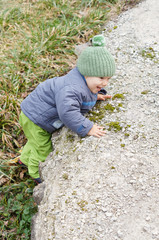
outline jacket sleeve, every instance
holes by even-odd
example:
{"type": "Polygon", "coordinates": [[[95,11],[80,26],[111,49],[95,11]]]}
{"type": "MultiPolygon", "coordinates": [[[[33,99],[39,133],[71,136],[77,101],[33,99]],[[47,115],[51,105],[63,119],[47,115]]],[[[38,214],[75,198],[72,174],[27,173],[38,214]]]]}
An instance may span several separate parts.
{"type": "Polygon", "coordinates": [[[58,114],[60,119],[63,123],[65,125],[73,131],[83,137],[87,135],[87,134],[93,126],[93,122],[92,122],[81,114],[82,98],[81,94],[79,92],[75,92],[74,88],[69,86],[66,86],[56,93],[55,98],[57,110],[58,114]]]}

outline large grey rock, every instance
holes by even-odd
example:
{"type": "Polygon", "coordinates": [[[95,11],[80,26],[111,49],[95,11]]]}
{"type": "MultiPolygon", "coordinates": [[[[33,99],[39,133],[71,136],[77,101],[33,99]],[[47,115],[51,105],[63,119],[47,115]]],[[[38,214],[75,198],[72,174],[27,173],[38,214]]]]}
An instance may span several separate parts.
{"type": "Polygon", "coordinates": [[[159,0],[146,0],[134,8],[124,13],[115,21],[110,22],[106,27],[105,34],[108,49],[112,52],[116,59],[117,70],[116,75],[110,81],[107,91],[113,95],[117,93],[124,95],[124,99],[117,98],[109,102],[116,108],[112,113],[103,109],[107,102],[103,102],[100,106],[102,110],[102,113],[98,107],[95,111],[104,116],[101,120],[97,117],[98,123],[106,127],[107,133],[105,136],[99,139],[92,137],[81,138],[66,128],[54,134],[52,139],[54,147],[54,150],[40,167],[45,186],[41,192],[39,186],[35,189],[34,193],[39,203],[38,212],[34,217],[32,223],[32,240],[85,240],[117,240],[121,239],[126,240],[144,240],[159,239],[159,146],[158,142],[159,132],[159,73],[158,64],[159,48],[158,44],[159,38],[159,30],[158,26],[159,18],[159,0]],[[119,123],[117,131],[108,131],[109,126],[108,124],[115,121],[119,123]],[[40,199],[38,193],[40,193],[40,199]]]}

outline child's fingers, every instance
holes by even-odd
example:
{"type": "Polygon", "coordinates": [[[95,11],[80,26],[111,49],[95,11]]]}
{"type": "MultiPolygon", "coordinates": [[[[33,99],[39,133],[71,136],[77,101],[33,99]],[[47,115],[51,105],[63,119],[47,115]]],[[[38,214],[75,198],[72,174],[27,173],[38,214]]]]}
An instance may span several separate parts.
{"type": "MultiPolygon", "coordinates": [[[[96,125],[98,129],[103,129],[105,128],[102,126],[96,125]]],[[[102,130],[100,130],[100,131],[101,131],[102,130]]],[[[104,132],[105,132],[105,131],[104,130],[104,132]]]]}
{"type": "Polygon", "coordinates": [[[104,134],[107,132],[102,129],[105,127],[99,126],[96,124],[94,124],[92,128],[87,134],[88,135],[92,135],[96,137],[100,137],[106,135],[104,134]]]}
{"type": "Polygon", "coordinates": [[[106,99],[109,99],[113,97],[110,95],[104,95],[105,100],[106,99]]]}
{"type": "Polygon", "coordinates": [[[106,131],[102,130],[104,128],[100,126],[97,126],[98,128],[94,135],[94,136],[99,137],[104,136],[106,133],[106,131]]]}
{"type": "Polygon", "coordinates": [[[93,135],[97,137],[99,138],[105,135],[106,133],[99,132],[93,135]]]}
{"type": "Polygon", "coordinates": [[[99,131],[99,135],[103,136],[104,135],[106,134],[106,131],[99,131]]]}
{"type": "Polygon", "coordinates": [[[108,99],[112,98],[112,96],[110,95],[106,95],[107,100],[108,99]]]}
{"type": "Polygon", "coordinates": [[[111,99],[113,97],[110,95],[102,95],[98,97],[98,100],[103,100],[103,101],[107,99],[111,99]]]}

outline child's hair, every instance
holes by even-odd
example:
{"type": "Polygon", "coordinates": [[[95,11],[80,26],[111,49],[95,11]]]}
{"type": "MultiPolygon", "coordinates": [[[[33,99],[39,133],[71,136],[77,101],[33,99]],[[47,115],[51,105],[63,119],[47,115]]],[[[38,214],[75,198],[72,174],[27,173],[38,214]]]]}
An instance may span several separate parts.
{"type": "Polygon", "coordinates": [[[77,61],[77,67],[80,73],[85,76],[102,77],[112,77],[115,73],[115,63],[114,59],[107,49],[105,47],[105,39],[103,35],[97,35],[93,37],[92,42],[92,46],[90,46],[84,49],[80,55],[77,61]]]}

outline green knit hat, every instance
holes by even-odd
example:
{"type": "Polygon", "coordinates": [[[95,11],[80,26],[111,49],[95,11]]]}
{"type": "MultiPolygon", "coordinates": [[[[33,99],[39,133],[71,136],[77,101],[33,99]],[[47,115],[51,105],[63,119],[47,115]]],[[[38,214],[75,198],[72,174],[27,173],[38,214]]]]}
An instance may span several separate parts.
{"type": "Polygon", "coordinates": [[[105,39],[103,35],[97,35],[93,37],[92,42],[92,46],[88,47],[85,49],[83,51],[80,55],[77,61],[77,67],[80,73],[85,76],[100,77],[112,77],[115,73],[115,62],[113,57],[112,56],[105,47],[105,39]]]}

